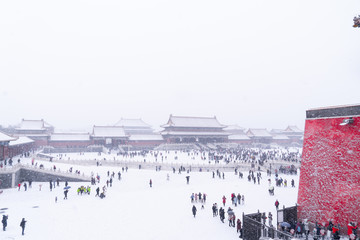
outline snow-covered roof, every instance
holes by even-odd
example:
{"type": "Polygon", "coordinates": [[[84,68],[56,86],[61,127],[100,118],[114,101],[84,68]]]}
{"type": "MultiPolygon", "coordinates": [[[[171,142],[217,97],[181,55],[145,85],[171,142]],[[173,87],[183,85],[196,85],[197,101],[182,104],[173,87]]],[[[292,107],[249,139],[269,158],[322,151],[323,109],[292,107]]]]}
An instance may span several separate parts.
{"type": "Polygon", "coordinates": [[[265,129],[257,129],[251,128],[246,132],[247,136],[252,137],[266,137],[270,138],[273,136],[265,129]]]}
{"type": "Polygon", "coordinates": [[[50,124],[46,123],[43,119],[39,120],[28,120],[22,119],[22,121],[19,128],[16,129],[21,130],[44,130],[47,128],[53,127],[50,124]]]}
{"type": "Polygon", "coordinates": [[[0,142],[2,142],[13,141],[17,139],[15,138],[14,138],[4,133],[0,132],[0,142]]]}
{"type": "Polygon", "coordinates": [[[164,138],[160,135],[154,134],[150,135],[133,135],[129,137],[129,140],[132,141],[162,141],[163,139],[164,138]]]}
{"type": "Polygon", "coordinates": [[[132,127],[145,127],[150,128],[151,126],[143,121],[142,119],[125,119],[121,118],[115,125],[115,126],[132,127]]]}
{"type": "Polygon", "coordinates": [[[188,131],[164,131],[160,133],[163,135],[167,135],[184,136],[213,136],[211,135],[218,136],[228,136],[229,134],[230,133],[222,132],[202,132],[192,131],[194,132],[188,131]]]}
{"type": "Polygon", "coordinates": [[[54,127],[48,123],[44,121],[44,126],[45,128],[49,128],[54,127]]]}
{"type": "Polygon", "coordinates": [[[42,133],[36,134],[37,133],[27,134],[21,134],[17,133],[13,135],[17,137],[24,136],[26,136],[31,138],[33,137],[37,138],[35,137],[48,137],[49,135],[45,133],[46,134],[42,133]]]}
{"type": "Polygon", "coordinates": [[[279,134],[283,134],[284,130],[282,129],[273,129],[269,132],[274,135],[279,134]]]}
{"type": "Polygon", "coordinates": [[[273,135],[273,140],[289,140],[289,138],[287,136],[283,135],[275,135],[274,137],[273,135]]]}
{"type": "Polygon", "coordinates": [[[44,124],[45,123],[41,120],[25,120],[23,119],[20,125],[19,130],[43,130],[45,129],[44,124]]]}
{"type": "Polygon", "coordinates": [[[126,135],[123,127],[115,126],[94,126],[93,129],[93,137],[121,137],[123,138],[128,136],[126,135]]]}
{"type": "Polygon", "coordinates": [[[250,140],[250,138],[246,135],[230,135],[229,138],[229,140],[250,140]]]}
{"type": "Polygon", "coordinates": [[[55,133],[50,136],[50,141],[88,141],[90,140],[90,136],[89,133],[55,133]]]}
{"type": "Polygon", "coordinates": [[[9,145],[9,146],[13,146],[25,144],[32,143],[35,141],[25,136],[19,136],[21,137],[17,137],[19,138],[15,140],[10,142],[9,145]]]}
{"type": "Polygon", "coordinates": [[[220,124],[216,118],[217,117],[196,117],[178,116],[174,116],[170,115],[170,117],[167,123],[167,124],[161,126],[165,128],[168,127],[192,127],[211,128],[223,128],[227,126],[220,124]]]}
{"type": "Polygon", "coordinates": [[[227,131],[232,131],[234,130],[243,131],[246,129],[237,125],[229,125],[225,127],[224,130],[227,131]]]}
{"type": "Polygon", "coordinates": [[[296,126],[290,126],[290,125],[283,131],[286,132],[300,133],[304,132],[301,130],[296,126]]]}

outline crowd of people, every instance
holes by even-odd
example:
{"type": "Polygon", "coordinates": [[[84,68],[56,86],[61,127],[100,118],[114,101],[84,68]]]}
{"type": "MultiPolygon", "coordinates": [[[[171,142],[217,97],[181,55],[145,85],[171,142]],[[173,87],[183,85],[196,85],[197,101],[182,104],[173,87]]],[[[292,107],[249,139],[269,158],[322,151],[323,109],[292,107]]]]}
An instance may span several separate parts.
{"type": "Polygon", "coordinates": [[[325,222],[321,223],[317,222],[313,223],[307,220],[309,219],[305,219],[302,221],[290,221],[286,224],[279,223],[278,229],[289,234],[294,237],[299,238],[304,238],[307,240],[311,236],[315,240],[322,240],[327,239],[338,240],[342,237],[340,235],[341,231],[347,233],[349,240],[356,240],[358,236],[358,228],[356,222],[351,222],[346,226],[341,227],[340,224],[336,224],[329,220],[327,224],[325,222]]]}
{"type": "MultiPolygon", "coordinates": [[[[261,166],[265,163],[270,163],[273,161],[282,161],[298,163],[301,158],[301,151],[292,152],[288,150],[280,149],[281,148],[275,149],[251,148],[244,147],[230,148],[219,148],[215,150],[190,150],[188,149],[172,151],[145,150],[137,151],[118,151],[116,156],[120,156],[122,159],[127,160],[143,159],[143,163],[152,162],[165,162],[170,159],[179,160],[186,155],[186,159],[192,159],[190,160],[200,159],[204,161],[219,163],[221,162],[228,163],[240,163],[257,164],[261,166]]],[[[96,161],[98,166],[101,165],[101,161],[114,160],[118,159],[118,157],[112,156],[104,156],[101,160],[97,159],[96,161]]],[[[103,153],[99,152],[99,156],[103,156],[103,153]]],[[[56,156],[61,160],[62,156],[56,156]]]]}
{"type": "MultiPolygon", "coordinates": [[[[236,216],[234,210],[229,206],[226,211],[226,212],[228,216],[228,223],[229,227],[234,227],[236,226],[237,233],[239,234],[239,238],[242,238],[242,224],[240,219],[239,217],[236,221],[236,216]]],[[[212,211],[213,217],[215,217],[219,216],[221,222],[225,224],[225,213],[226,199],[225,194],[222,198],[222,204],[224,205],[219,208],[217,203],[213,203],[212,207],[212,211]]],[[[231,195],[232,203],[235,207],[242,202],[243,205],[244,203],[244,196],[239,194],[236,196],[233,192],[231,195]]]]}

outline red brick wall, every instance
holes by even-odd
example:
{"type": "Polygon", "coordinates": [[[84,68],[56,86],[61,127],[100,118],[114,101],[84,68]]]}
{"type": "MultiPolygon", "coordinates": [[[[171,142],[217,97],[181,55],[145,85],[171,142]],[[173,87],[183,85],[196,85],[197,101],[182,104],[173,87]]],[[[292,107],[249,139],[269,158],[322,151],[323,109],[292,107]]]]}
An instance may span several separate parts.
{"type": "Polygon", "coordinates": [[[301,220],[306,218],[313,222],[324,222],[328,223],[329,219],[333,219],[333,223],[339,223],[344,227],[351,221],[360,223],[360,121],[360,117],[354,117],[354,123],[343,126],[339,125],[343,120],[349,118],[340,117],[332,118],[306,119],[303,150],[298,199],[298,217],[301,220]]]}

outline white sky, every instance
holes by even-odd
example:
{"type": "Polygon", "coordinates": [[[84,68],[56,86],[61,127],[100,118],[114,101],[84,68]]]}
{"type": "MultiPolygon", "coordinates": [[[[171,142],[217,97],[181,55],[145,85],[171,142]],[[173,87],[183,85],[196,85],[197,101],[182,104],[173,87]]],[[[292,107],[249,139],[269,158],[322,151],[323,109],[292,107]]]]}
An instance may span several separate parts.
{"type": "Polygon", "coordinates": [[[30,1],[0,1],[0,125],[17,124],[23,119],[43,119],[60,129],[80,128],[89,130],[92,125],[103,125],[114,124],[121,118],[139,118],[156,127],[167,122],[169,115],[214,116],[223,124],[236,124],[245,127],[285,128],[288,124],[304,128],[306,108],[360,103],[360,44],[360,29],[352,27],[354,15],[360,14],[360,0],[334,1],[290,0],[226,0],[222,1],[204,0],[163,1],[157,0],[112,1],[108,0],[97,1],[89,0],[80,1],[68,0],[57,2],[36,0],[30,1]]]}

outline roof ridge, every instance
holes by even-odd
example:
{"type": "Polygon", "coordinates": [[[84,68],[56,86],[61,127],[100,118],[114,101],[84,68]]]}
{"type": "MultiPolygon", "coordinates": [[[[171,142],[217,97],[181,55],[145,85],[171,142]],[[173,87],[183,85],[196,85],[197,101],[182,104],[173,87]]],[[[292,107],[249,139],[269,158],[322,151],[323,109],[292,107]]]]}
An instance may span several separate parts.
{"type": "Polygon", "coordinates": [[[212,117],[204,117],[194,116],[196,117],[192,116],[176,116],[172,115],[169,117],[182,118],[195,118],[210,119],[216,119],[217,120],[216,116],[212,117]]]}

